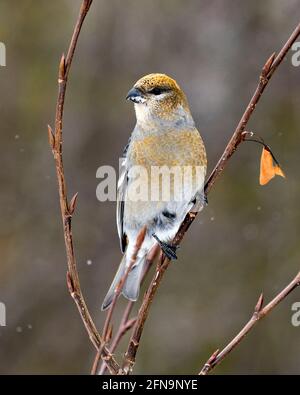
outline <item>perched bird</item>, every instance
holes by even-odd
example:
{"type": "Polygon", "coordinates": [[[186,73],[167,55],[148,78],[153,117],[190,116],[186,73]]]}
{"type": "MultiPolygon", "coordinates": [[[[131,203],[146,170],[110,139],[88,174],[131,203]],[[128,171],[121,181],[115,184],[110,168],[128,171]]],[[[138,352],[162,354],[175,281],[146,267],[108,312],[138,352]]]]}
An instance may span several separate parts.
{"type": "Polygon", "coordinates": [[[102,305],[102,310],[107,309],[112,302],[115,290],[130,264],[137,237],[141,230],[146,226],[146,235],[134,265],[129,273],[121,293],[130,301],[136,301],[139,294],[140,284],[146,260],[147,254],[154,245],[158,243],[167,257],[171,259],[176,259],[176,248],[170,244],[177,232],[182,221],[190,210],[198,210],[203,207],[205,200],[203,189],[207,163],[205,148],[201,137],[195,126],[186,97],[176,81],[164,74],[149,74],[138,80],[134,86],[128,93],[126,99],[133,102],[136,115],[136,124],[124,152],[118,185],[117,218],[117,225],[122,251],[124,255],[114,279],[102,305]],[[166,182],[157,176],[157,169],[169,170],[169,194],[166,199],[162,194],[162,190],[165,186],[166,182]],[[144,196],[140,197],[140,189],[144,189],[144,196]],[[138,180],[139,188],[135,188],[138,180]]]}

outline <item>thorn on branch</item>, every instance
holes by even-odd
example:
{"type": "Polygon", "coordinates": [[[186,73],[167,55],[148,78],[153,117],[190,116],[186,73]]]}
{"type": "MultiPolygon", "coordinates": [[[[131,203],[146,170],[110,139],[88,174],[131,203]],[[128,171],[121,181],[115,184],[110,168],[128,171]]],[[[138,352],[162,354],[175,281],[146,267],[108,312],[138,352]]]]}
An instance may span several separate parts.
{"type": "Polygon", "coordinates": [[[67,280],[67,284],[70,294],[73,295],[75,291],[74,284],[71,276],[68,270],[66,276],[67,280]]]}
{"type": "Polygon", "coordinates": [[[50,125],[48,125],[48,135],[50,147],[52,148],[53,151],[55,147],[55,138],[54,134],[50,125]]]}
{"type": "Polygon", "coordinates": [[[76,205],[78,195],[78,191],[72,198],[69,205],[69,214],[72,215],[74,213],[76,205]]]}
{"type": "Polygon", "coordinates": [[[256,314],[260,313],[261,309],[262,310],[264,299],[263,293],[260,294],[262,295],[260,295],[256,305],[254,311],[256,314]]]}
{"type": "Polygon", "coordinates": [[[211,365],[216,359],[219,353],[219,349],[217,349],[210,357],[207,362],[207,364],[211,365]]]}
{"type": "Polygon", "coordinates": [[[63,53],[62,55],[59,66],[59,77],[58,82],[59,84],[63,82],[65,79],[65,73],[66,69],[65,60],[65,56],[63,53]]]}
{"type": "Polygon", "coordinates": [[[113,326],[112,323],[109,327],[108,332],[107,330],[106,338],[104,339],[106,343],[109,343],[112,337],[113,331],[113,326]]]}
{"type": "Polygon", "coordinates": [[[199,374],[200,375],[205,375],[212,369],[212,365],[216,360],[219,354],[219,349],[217,349],[209,358],[202,369],[201,370],[199,374]]]}
{"type": "Polygon", "coordinates": [[[269,58],[266,62],[262,70],[262,72],[261,74],[263,78],[266,78],[273,64],[276,54],[275,51],[269,58]]]}

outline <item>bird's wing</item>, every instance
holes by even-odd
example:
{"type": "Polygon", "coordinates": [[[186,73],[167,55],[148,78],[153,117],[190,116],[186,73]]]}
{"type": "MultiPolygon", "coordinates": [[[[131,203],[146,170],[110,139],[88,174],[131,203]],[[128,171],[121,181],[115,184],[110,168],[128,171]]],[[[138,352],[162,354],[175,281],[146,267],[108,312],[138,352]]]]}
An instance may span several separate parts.
{"type": "Polygon", "coordinates": [[[119,172],[119,176],[117,190],[117,207],[116,211],[118,235],[119,235],[121,251],[124,253],[126,248],[127,240],[126,234],[124,233],[123,222],[124,215],[125,197],[128,181],[128,176],[127,161],[126,156],[129,144],[129,141],[125,148],[124,147],[123,155],[120,161],[119,172]]]}

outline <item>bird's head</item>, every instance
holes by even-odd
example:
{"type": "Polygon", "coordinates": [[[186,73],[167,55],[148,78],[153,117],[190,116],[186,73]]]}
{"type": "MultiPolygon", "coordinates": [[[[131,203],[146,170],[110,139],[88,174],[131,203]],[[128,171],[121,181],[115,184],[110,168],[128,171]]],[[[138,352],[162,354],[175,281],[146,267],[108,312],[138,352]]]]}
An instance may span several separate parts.
{"type": "Polygon", "coordinates": [[[175,80],[164,74],[155,73],[147,75],[138,80],[133,87],[128,93],[126,99],[135,103],[135,108],[137,120],[141,122],[156,119],[169,121],[178,118],[178,114],[185,113],[190,114],[187,100],[185,95],[175,80]]]}

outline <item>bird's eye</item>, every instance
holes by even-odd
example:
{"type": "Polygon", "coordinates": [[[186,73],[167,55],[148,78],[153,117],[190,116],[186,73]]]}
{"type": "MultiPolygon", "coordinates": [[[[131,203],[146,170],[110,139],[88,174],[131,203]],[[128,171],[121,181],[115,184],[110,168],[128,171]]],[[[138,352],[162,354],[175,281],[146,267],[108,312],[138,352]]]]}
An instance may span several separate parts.
{"type": "Polygon", "coordinates": [[[157,87],[152,88],[150,91],[149,89],[149,93],[156,95],[159,95],[163,93],[164,91],[164,89],[157,87]]]}

